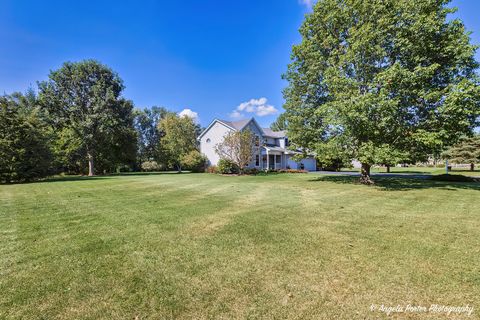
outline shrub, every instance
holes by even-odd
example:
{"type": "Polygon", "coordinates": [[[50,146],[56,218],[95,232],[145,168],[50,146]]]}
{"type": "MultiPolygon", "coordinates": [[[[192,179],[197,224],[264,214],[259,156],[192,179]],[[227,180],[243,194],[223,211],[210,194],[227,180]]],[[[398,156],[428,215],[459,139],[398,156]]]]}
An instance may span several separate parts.
{"type": "Polygon", "coordinates": [[[480,182],[480,178],[474,178],[466,176],[460,175],[444,174],[440,174],[442,175],[435,175],[429,178],[432,180],[437,181],[456,182],[480,182]]]}
{"type": "Polygon", "coordinates": [[[308,171],[307,170],[297,169],[280,169],[276,171],[279,173],[308,173],[308,171]]]}
{"type": "Polygon", "coordinates": [[[205,171],[208,173],[218,173],[218,169],[216,165],[215,167],[214,165],[212,166],[208,166],[205,171]]]}
{"type": "Polygon", "coordinates": [[[226,159],[220,159],[218,163],[218,172],[222,174],[236,174],[239,172],[239,168],[238,167],[233,161],[226,159]]]}
{"type": "Polygon", "coordinates": [[[256,168],[245,168],[243,171],[244,174],[251,175],[257,175],[259,172],[260,171],[256,168]]]}
{"type": "Polygon", "coordinates": [[[193,172],[203,172],[205,169],[208,159],[198,151],[196,150],[192,150],[181,158],[181,163],[184,168],[193,172]]]}
{"type": "Polygon", "coordinates": [[[162,170],[163,168],[163,166],[159,164],[155,161],[146,161],[141,164],[141,166],[142,170],[147,172],[158,171],[162,170]]]}

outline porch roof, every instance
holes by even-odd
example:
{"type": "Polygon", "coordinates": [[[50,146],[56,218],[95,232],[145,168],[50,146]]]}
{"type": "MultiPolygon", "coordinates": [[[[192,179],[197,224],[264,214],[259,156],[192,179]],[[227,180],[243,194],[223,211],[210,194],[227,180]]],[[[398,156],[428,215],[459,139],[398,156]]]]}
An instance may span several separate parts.
{"type": "Polygon", "coordinates": [[[294,151],[279,147],[273,146],[262,146],[262,148],[269,152],[271,151],[276,152],[288,154],[298,154],[301,152],[298,152],[294,151]]]}

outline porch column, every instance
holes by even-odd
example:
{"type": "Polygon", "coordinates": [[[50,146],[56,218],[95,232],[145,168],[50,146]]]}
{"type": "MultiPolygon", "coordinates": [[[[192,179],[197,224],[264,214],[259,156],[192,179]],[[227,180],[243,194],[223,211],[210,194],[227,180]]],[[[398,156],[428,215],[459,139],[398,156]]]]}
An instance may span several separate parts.
{"type": "Polygon", "coordinates": [[[269,169],[269,154],[268,149],[266,149],[267,167],[266,167],[268,171],[269,169]]]}
{"type": "Polygon", "coordinates": [[[276,171],[277,167],[277,160],[276,162],[277,158],[277,156],[275,153],[274,158],[274,168],[276,171]]]}

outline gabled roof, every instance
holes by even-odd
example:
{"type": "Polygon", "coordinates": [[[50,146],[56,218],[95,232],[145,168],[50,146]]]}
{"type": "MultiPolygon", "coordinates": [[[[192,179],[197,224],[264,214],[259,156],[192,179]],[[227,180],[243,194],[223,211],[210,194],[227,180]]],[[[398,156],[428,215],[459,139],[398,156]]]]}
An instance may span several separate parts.
{"type": "Polygon", "coordinates": [[[285,131],[274,131],[269,128],[262,128],[253,117],[252,118],[235,121],[230,121],[218,119],[214,119],[204,131],[198,136],[198,140],[217,122],[218,122],[235,131],[240,131],[244,129],[249,123],[253,121],[256,126],[257,126],[264,136],[275,138],[282,138],[286,137],[285,131]]]}
{"type": "Polygon", "coordinates": [[[232,127],[239,131],[243,129],[253,118],[249,119],[246,119],[237,121],[233,121],[219,120],[219,121],[232,127]]]}
{"type": "Polygon", "coordinates": [[[217,119],[214,119],[204,131],[198,136],[197,140],[200,140],[201,137],[217,122],[218,122],[233,130],[238,131],[240,131],[246,127],[249,123],[253,121],[254,123],[264,135],[263,128],[258,124],[256,120],[252,117],[253,118],[236,121],[229,121],[217,119]]]}
{"type": "Polygon", "coordinates": [[[286,135],[285,131],[274,131],[269,128],[262,128],[266,136],[276,138],[282,138],[286,137],[286,135]]]}

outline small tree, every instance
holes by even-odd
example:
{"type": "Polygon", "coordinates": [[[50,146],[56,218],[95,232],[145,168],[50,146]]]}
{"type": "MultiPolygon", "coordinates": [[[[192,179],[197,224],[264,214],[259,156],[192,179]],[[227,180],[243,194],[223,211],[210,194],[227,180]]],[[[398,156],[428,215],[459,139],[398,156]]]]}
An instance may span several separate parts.
{"type": "Polygon", "coordinates": [[[480,163],[480,135],[476,135],[476,136],[468,138],[463,139],[457,144],[449,148],[444,154],[445,158],[450,159],[451,162],[459,164],[470,164],[470,170],[474,172],[475,163],[480,163]]]}
{"type": "Polygon", "coordinates": [[[182,169],[182,159],[189,153],[196,148],[196,128],[195,124],[191,118],[183,116],[181,117],[175,114],[169,114],[159,121],[158,126],[161,138],[160,139],[160,156],[162,160],[170,166],[175,167],[180,172],[182,169]]]}
{"type": "Polygon", "coordinates": [[[243,170],[252,160],[255,149],[255,144],[256,136],[249,129],[244,131],[233,131],[228,133],[224,138],[223,142],[217,144],[216,148],[216,152],[220,157],[222,159],[226,159],[231,161],[237,165],[241,173],[243,173],[243,170]]]}

